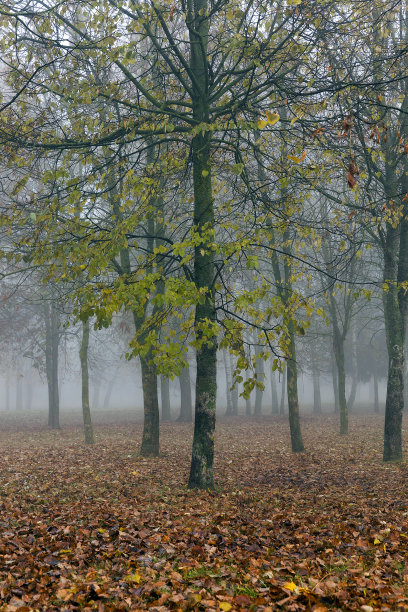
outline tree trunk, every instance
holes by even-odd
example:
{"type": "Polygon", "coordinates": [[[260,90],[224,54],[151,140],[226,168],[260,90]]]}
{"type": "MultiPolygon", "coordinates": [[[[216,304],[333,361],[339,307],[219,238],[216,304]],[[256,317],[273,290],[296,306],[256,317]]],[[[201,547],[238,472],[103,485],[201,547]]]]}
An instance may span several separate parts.
{"type": "Polygon", "coordinates": [[[285,413],[285,403],[286,387],[287,371],[286,366],[285,368],[282,375],[281,393],[280,404],[280,415],[284,415],[285,413]]]}
{"type": "Polygon", "coordinates": [[[225,374],[226,388],[226,400],[227,406],[225,415],[228,416],[232,415],[233,411],[232,398],[232,393],[231,389],[232,385],[231,366],[229,358],[229,355],[226,350],[227,349],[223,349],[223,358],[225,374]]]}
{"type": "Polygon", "coordinates": [[[180,391],[180,398],[181,402],[180,407],[180,414],[177,420],[180,422],[187,422],[191,423],[193,421],[192,406],[191,384],[190,377],[189,366],[187,366],[181,373],[179,377],[180,391]]]}
{"type": "MultiPolygon", "coordinates": [[[[264,376],[264,359],[257,357],[261,351],[260,347],[256,345],[255,347],[256,363],[256,378],[258,382],[263,382],[264,376]]],[[[262,410],[263,390],[257,387],[255,394],[255,401],[254,416],[261,416],[262,410]]]]}
{"type": "Polygon", "coordinates": [[[93,385],[94,389],[93,396],[93,408],[94,410],[98,410],[100,405],[100,380],[95,377],[97,376],[93,376],[93,381],[94,381],[93,385]]]}
{"type": "Polygon", "coordinates": [[[313,410],[314,414],[318,415],[322,414],[321,396],[320,385],[320,377],[318,369],[313,369],[313,383],[314,401],[313,410]]]}
{"type": "Polygon", "coordinates": [[[288,407],[291,440],[292,452],[302,452],[305,450],[302,438],[300,423],[298,397],[298,391],[297,380],[298,376],[297,371],[295,333],[295,328],[293,320],[291,319],[288,325],[290,355],[287,364],[287,385],[288,407]]]}
{"type": "Polygon", "coordinates": [[[337,414],[339,413],[339,397],[338,382],[337,367],[334,355],[334,351],[331,355],[332,382],[333,382],[334,405],[334,413],[337,414]]]}
{"type": "Polygon", "coordinates": [[[159,412],[157,382],[157,377],[154,364],[149,363],[151,356],[149,352],[146,358],[142,357],[140,359],[141,364],[142,382],[144,409],[144,424],[140,454],[143,456],[159,456],[159,412]]]}
{"type": "MultiPolygon", "coordinates": [[[[214,279],[214,206],[212,188],[210,147],[211,131],[202,130],[192,138],[192,155],[194,202],[194,224],[196,235],[201,238],[194,250],[194,279],[197,289],[205,291],[203,301],[196,304],[195,319],[195,333],[197,342],[196,357],[197,367],[194,435],[188,488],[212,489],[214,485],[213,474],[215,421],[216,417],[217,367],[217,347],[214,279]]],[[[192,106],[194,120],[199,124],[207,124],[209,120],[209,63],[207,55],[208,37],[208,0],[196,0],[189,5],[187,19],[190,41],[190,68],[195,77],[192,86],[192,106]]]]}
{"type": "Polygon", "coordinates": [[[82,339],[79,353],[80,357],[81,369],[82,397],[82,407],[84,430],[85,444],[94,444],[94,437],[89,400],[89,383],[88,360],[88,353],[90,329],[89,320],[88,319],[82,323],[82,339]]]}
{"type": "Polygon", "coordinates": [[[353,409],[354,403],[355,401],[358,382],[358,371],[357,356],[356,337],[355,328],[353,324],[351,331],[351,359],[352,381],[349,398],[347,404],[350,413],[353,409]]]}
{"type": "Polygon", "coordinates": [[[388,290],[384,292],[384,313],[389,365],[388,369],[387,392],[385,410],[384,439],[383,461],[400,461],[402,457],[402,418],[404,402],[404,378],[405,312],[404,297],[394,282],[398,278],[399,274],[396,269],[398,256],[400,252],[400,262],[407,257],[406,251],[408,247],[400,242],[404,239],[405,244],[407,236],[400,236],[401,228],[394,228],[387,223],[386,246],[384,257],[384,282],[388,284],[388,290]]]}
{"type": "Polygon", "coordinates": [[[344,435],[348,433],[348,410],[345,391],[345,375],[344,352],[344,338],[334,324],[333,335],[333,343],[337,369],[338,393],[340,416],[340,434],[344,435]]]}
{"type": "MultiPolygon", "coordinates": [[[[246,414],[247,416],[251,416],[252,412],[251,405],[251,396],[250,396],[245,400],[246,402],[246,414]]],[[[246,374],[246,379],[249,380],[247,379],[251,376],[250,375],[247,369],[246,374]]]]}
{"type": "Polygon", "coordinates": [[[374,411],[377,415],[380,412],[379,407],[378,385],[378,377],[376,371],[374,370],[373,378],[374,388],[374,411]]]}
{"type": "Polygon", "coordinates": [[[320,376],[318,367],[316,362],[315,347],[312,343],[311,350],[311,364],[312,368],[313,388],[313,395],[314,399],[313,408],[313,413],[319,416],[322,412],[321,398],[320,383],[320,376]]]}
{"type": "Polygon", "coordinates": [[[58,315],[55,305],[51,300],[51,303],[46,302],[44,308],[44,312],[46,328],[46,369],[48,389],[49,412],[48,413],[48,426],[53,429],[60,429],[59,416],[59,400],[58,377],[58,348],[59,344],[58,315]]]}
{"type": "Polygon", "coordinates": [[[170,382],[169,378],[162,375],[160,378],[161,380],[161,403],[162,417],[162,421],[171,421],[171,417],[170,394],[170,382]]]}
{"type": "Polygon", "coordinates": [[[272,414],[279,414],[279,407],[277,389],[275,373],[271,366],[271,410],[272,414]]]}
{"type": "MultiPolygon", "coordinates": [[[[237,416],[238,414],[238,408],[239,388],[238,383],[237,381],[231,391],[232,411],[232,415],[237,416]]],[[[232,374],[234,371],[233,355],[229,353],[230,366],[230,370],[232,374]]],[[[231,380],[233,384],[233,377],[231,373],[231,380]]]]}
{"type": "Polygon", "coordinates": [[[114,386],[116,379],[118,369],[116,369],[115,374],[109,381],[108,384],[104,398],[103,405],[103,409],[106,410],[109,408],[112,394],[114,386]]]}

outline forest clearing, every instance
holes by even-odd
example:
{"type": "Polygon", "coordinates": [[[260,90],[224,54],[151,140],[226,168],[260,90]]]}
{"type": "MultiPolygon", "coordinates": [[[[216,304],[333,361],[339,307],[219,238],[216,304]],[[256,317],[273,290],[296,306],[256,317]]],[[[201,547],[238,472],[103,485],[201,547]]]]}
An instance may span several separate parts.
{"type": "Polygon", "coordinates": [[[129,424],[97,426],[95,446],[84,446],[80,427],[71,426],[57,432],[26,425],[24,431],[11,427],[0,432],[1,566],[0,586],[1,610],[177,610],[316,610],[403,610],[408,608],[408,536],[407,463],[382,465],[382,417],[370,415],[352,415],[348,437],[337,435],[337,417],[304,417],[303,430],[308,452],[291,455],[286,418],[268,416],[258,420],[239,419],[219,421],[216,432],[215,491],[189,491],[186,487],[193,427],[188,424],[162,424],[161,456],[157,458],[143,458],[136,452],[142,426],[129,424]]]}

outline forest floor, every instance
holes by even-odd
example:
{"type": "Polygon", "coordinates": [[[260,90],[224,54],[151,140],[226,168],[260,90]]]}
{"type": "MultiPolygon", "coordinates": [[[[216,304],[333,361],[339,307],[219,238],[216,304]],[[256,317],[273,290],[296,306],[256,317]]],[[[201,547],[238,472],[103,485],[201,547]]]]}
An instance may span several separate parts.
{"type": "Polygon", "coordinates": [[[95,447],[84,447],[81,429],[71,426],[57,432],[26,425],[24,430],[8,427],[0,432],[0,610],[105,610],[212,610],[216,611],[327,610],[408,610],[408,464],[382,465],[382,417],[368,415],[351,417],[351,433],[341,438],[337,433],[337,420],[332,416],[303,419],[306,453],[294,456],[289,451],[288,421],[280,417],[253,421],[242,419],[219,422],[216,437],[216,491],[208,493],[186,490],[192,434],[190,425],[164,424],[161,428],[161,457],[146,460],[137,454],[141,433],[140,425],[106,425],[97,427],[95,447]]]}

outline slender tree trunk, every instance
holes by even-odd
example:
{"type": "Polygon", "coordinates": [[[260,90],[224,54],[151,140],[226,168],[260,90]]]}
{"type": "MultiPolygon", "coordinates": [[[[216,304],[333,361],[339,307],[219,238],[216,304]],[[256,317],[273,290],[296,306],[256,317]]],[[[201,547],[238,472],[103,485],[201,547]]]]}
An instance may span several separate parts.
{"type": "Polygon", "coordinates": [[[271,381],[270,379],[271,385],[271,410],[272,414],[279,414],[279,408],[278,397],[276,380],[275,371],[274,371],[271,366],[271,381]]]}
{"type": "Polygon", "coordinates": [[[345,374],[344,351],[344,338],[334,324],[333,336],[334,342],[334,350],[337,368],[338,391],[340,415],[340,434],[344,435],[348,433],[348,410],[345,391],[345,374]]]}
{"type": "MultiPolygon", "coordinates": [[[[256,377],[258,382],[263,382],[264,376],[264,363],[263,359],[258,357],[259,353],[261,352],[261,348],[257,345],[255,346],[256,362],[256,377]]],[[[255,401],[254,416],[260,416],[262,412],[263,389],[256,388],[255,395],[255,401]]]]}
{"type": "Polygon", "coordinates": [[[57,312],[54,304],[51,300],[51,303],[46,302],[44,308],[44,312],[46,328],[46,369],[48,389],[49,410],[48,415],[48,426],[53,429],[60,429],[59,418],[59,400],[58,377],[58,351],[59,341],[58,318],[57,312]]]}
{"type": "Polygon", "coordinates": [[[171,417],[170,394],[170,383],[169,378],[162,375],[160,378],[161,380],[161,401],[162,417],[162,421],[171,421],[171,417]]]}
{"type": "MultiPolygon", "coordinates": [[[[237,416],[238,414],[238,408],[239,388],[238,383],[237,381],[231,391],[232,411],[232,415],[237,416]]],[[[232,374],[234,371],[233,355],[229,354],[230,367],[231,375],[231,381],[233,384],[233,378],[232,374]]]]}
{"type": "Polygon", "coordinates": [[[93,376],[94,383],[93,385],[94,389],[93,396],[93,408],[94,410],[98,410],[100,405],[100,380],[95,377],[97,376],[93,376]]]}
{"type": "Polygon", "coordinates": [[[191,423],[193,421],[192,404],[191,384],[190,377],[189,366],[187,366],[181,373],[179,377],[180,391],[180,398],[181,402],[180,407],[180,414],[177,420],[180,422],[187,422],[191,423]]]}
{"type": "Polygon", "coordinates": [[[334,355],[334,349],[333,347],[333,352],[331,355],[331,360],[332,380],[333,384],[334,404],[334,414],[338,414],[340,410],[339,405],[339,397],[338,380],[337,367],[334,355]]]}
{"type": "Polygon", "coordinates": [[[290,320],[288,325],[290,357],[287,362],[287,385],[288,407],[292,452],[302,452],[305,450],[302,438],[300,423],[298,397],[298,378],[296,356],[295,329],[293,320],[290,320]]]}
{"type": "Polygon", "coordinates": [[[280,404],[280,415],[284,415],[285,413],[285,403],[286,387],[287,371],[286,366],[285,368],[282,375],[281,393],[280,404]]]}
{"type": "Polygon", "coordinates": [[[82,390],[82,406],[84,429],[85,444],[94,444],[94,438],[89,399],[89,383],[88,360],[88,353],[90,329],[89,320],[88,319],[82,323],[82,337],[80,349],[81,376],[82,390]]]}
{"type": "MultiPolygon", "coordinates": [[[[247,416],[251,416],[252,412],[251,403],[251,396],[250,396],[245,400],[246,402],[246,414],[247,416]]],[[[248,380],[250,376],[249,372],[247,370],[246,372],[246,379],[248,380]]]]}
{"type": "Polygon", "coordinates": [[[320,415],[322,412],[321,398],[320,383],[320,379],[319,370],[316,361],[315,347],[312,343],[311,350],[311,363],[312,369],[313,389],[314,399],[313,410],[314,414],[320,415]]]}
{"type": "Polygon", "coordinates": [[[113,377],[109,380],[108,384],[104,398],[103,405],[103,409],[106,410],[109,408],[112,394],[117,375],[118,369],[119,368],[117,368],[113,377]]]}
{"type": "Polygon", "coordinates": [[[314,401],[313,410],[314,414],[319,415],[322,413],[321,395],[320,386],[320,379],[319,372],[316,367],[313,371],[313,381],[314,401]]]}
{"type": "MultiPolygon", "coordinates": [[[[217,348],[214,281],[214,250],[212,246],[214,239],[214,209],[211,172],[211,131],[203,130],[192,138],[192,155],[194,202],[194,223],[196,234],[201,240],[194,250],[194,279],[197,288],[205,291],[205,299],[195,307],[195,333],[198,345],[196,351],[197,368],[194,433],[189,483],[189,488],[211,489],[214,485],[213,472],[215,420],[216,419],[217,365],[217,348]]],[[[209,64],[207,55],[208,35],[208,0],[197,0],[189,5],[187,19],[190,41],[190,67],[194,77],[192,101],[193,117],[198,124],[205,124],[209,122],[209,64]]]]}
{"type": "Polygon", "coordinates": [[[373,378],[374,390],[374,411],[377,415],[380,412],[379,407],[378,383],[378,377],[376,371],[374,370],[373,378]]]}
{"type": "Polygon", "coordinates": [[[232,385],[231,366],[228,353],[224,348],[222,352],[223,354],[223,358],[225,374],[226,386],[226,398],[227,406],[225,415],[228,416],[232,415],[233,412],[232,395],[231,389],[232,385]]]}
{"type": "Polygon", "coordinates": [[[352,372],[351,377],[352,377],[352,381],[349,398],[347,404],[350,413],[353,409],[356,396],[358,381],[358,374],[357,353],[356,341],[357,342],[356,336],[355,327],[353,324],[351,331],[351,368],[352,372]]]}

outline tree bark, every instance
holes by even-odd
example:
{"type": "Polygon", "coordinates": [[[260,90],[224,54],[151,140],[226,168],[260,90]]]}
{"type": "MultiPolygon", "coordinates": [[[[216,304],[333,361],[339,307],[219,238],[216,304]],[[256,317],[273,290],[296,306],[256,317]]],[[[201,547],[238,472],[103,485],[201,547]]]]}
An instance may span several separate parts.
{"type": "Polygon", "coordinates": [[[339,397],[338,384],[337,367],[334,355],[334,348],[331,357],[332,380],[333,385],[334,403],[334,413],[337,414],[339,413],[339,397]]]}
{"type": "Polygon", "coordinates": [[[157,378],[155,366],[150,363],[151,357],[150,350],[146,357],[140,357],[141,366],[144,412],[144,425],[140,453],[143,456],[159,456],[159,406],[158,401],[157,378]]]}
{"type": "MultiPolygon", "coordinates": [[[[258,356],[261,351],[260,347],[256,345],[255,347],[256,363],[256,378],[258,382],[263,382],[264,376],[264,363],[263,359],[258,357],[258,356]]],[[[263,390],[257,387],[255,391],[255,400],[254,415],[259,417],[262,413],[263,390]]]]}
{"type": "Polygon", "coordinates": [[[320,375],[318,367],[316,361],[315,348],[312,343],[311,350],[311,364],[312,368],[313,390],[313,396],[314,400],[313,407],[313,413],[319,416],[322,412],[321,398],[320,383],[320,375]]]}
{"type": "Polygon", "coordinates": [[[48,413],[48,426],[53,429],[60,429],[59,416],[59,400],[58,377],[58,349],[59,343],[58,316],[55,304],[51,301],[50,303],[46,302],[44,306],[44,311],[46,330],[46,369],[48,389],[49,412],[48,413]]]}
{"type": "Polygon", "coordinates": [[[187,422],[191,423],[193,421],[192,404],[191,384],[190,377],[189,366],[185,367],[179,376],[180,394],[180,398],[181,402],[180,407],[180,414],[177,420],[180,422],[187,422]]]}
{"type": "Polygon", "coordinates": [[[352,377],[352,381],[349,398],[347,402],[348,410],[350,413],[353,409],[357,391],[358,379],[358,372],[357,355],[356,338],[356,334],[354,324],[351,330],[351,368],[352,372],[351,377],[352,377]]]}
{"type": "Polygon", "coordinates": [[[223,358],[225,374],[226,388],[226,400],[227,404],[226,411],[225,415],[228,416],[232,415],[233,411],[232,397],[232,393],[231,389],[232,385],[231,366],[229,358],[229,354],[228,354],[226,349],[223,349],[223,358]]]}
{"type": "MultiPolygon", "coordinates": [[[[246,414],[247,416],[251,416],[252,412],[251,401],[251,396],[250,396],[245,400],[246,402],[246,414]]],[[[246,379],[248,380],[250,376],[250,374],[247,369],[246,374],[246,379]]]]}
{"type": "Polygon", "coordinates": [[[285,368],[282,375],[281,393],[280,404],[280,408],[279,412],[281,416],[285,414],[285,403],[286,387],[287,371],[286,366],[285,368]]]}
{"type": "Polygon", "coordinates": [[[302,438],[300,423],[298,396],[298,378],[296,356],[295,328],[293,320],[291,318],[288,325],[290,355],[287,364],[287,386],[288,408],[289,417],[292,452],[302,452],[305,450],[302,438]]]}
{"type": "Polygon", "coordinates": [[[88,319],[82,323],[82,336],[80,349],[79,353],[80,357],[81,369],[82,404],[82,408],[84,428],[84,432],[85,444],[94,444],[94,436],[90,410],[89,395],[89,382],[88,359],[88,353],[90,329],[89,320],[88,319]]]}
{"type": "Polygon", "coordinates": [[[404,402],[404,358],[406,315],[405,311],[406,307],[402,293],[393,281],[398,280],[401,274],[398,269],[407,257],[407,233],[402,232],[401,227],[393,228],[391,224],[387,224],[386,241],[386,246],[384,254],[384,282],[388,284],[388,290],[384,292],[384,313],[389,365],[388,369],[387,392],[385,410],[384,439],[383,461],[400,461],[402,457],[402,418],[404,402]]]}
{"type": "MultiPolygon", "coordinates": [[[[238,413],[238,409],[239,387],[237,381],[231,391],[232,411],[232,415],[237,417],[238,413]]],[[[232,374],[234,371],[233,355],[229,353],[230,366],[230,370],[232,374]]],[[[233,383],[233,377],[231,373],[231,380],[233,383]]]]}
{"type": "Polygon", "coordinates": [[[171,421],[171,417],[170,394],[170,383],[169,378],[162,375],[161,377],[161,399],[162,421],[171,421]]]}
{"type": "MultiPolygon", "coordinates": [[[[197,289],[206,291],[204,299],[196,305],[195,318],[195,333],[197,341],[196,358],[197,368],[194,435],[188,488],[212,489],[214,485],[213,471],[216,406],[217,340],[215,328],[214,251],[212,246],[214,239],[214,207],[212,189],[210,146],[211,138],[209,130],[203,130],[192,138],[193,189],[194,193],[194,225],[201,242],[194,248],[194,279],[197,289]]],[[[196,0],[189,5],[187,19],[190,43],[190,67],[194,77],[191,102],[195,121],[204,125],[209,123],[209,64],[207,55],[208,37],[208,0],[196,0]]]]}
{"type": "Polygon", "coordinates": [[[340,333],[336,324],[333,324],[333,344],[335,357],[337,368],[338,396],[339,401],[340,423],[340,434],[345,436],[348,432],[348,410],[345,391],[345,374],[344,351],[344,335],[340,333]]]}
{"type": "Polygon", "coordinates": [[[271,387],[271,413],[274,414],[279,414],[279,407],[277,389],[275,373],[271,365],[271,377],[270,381],[271,387]]]}

